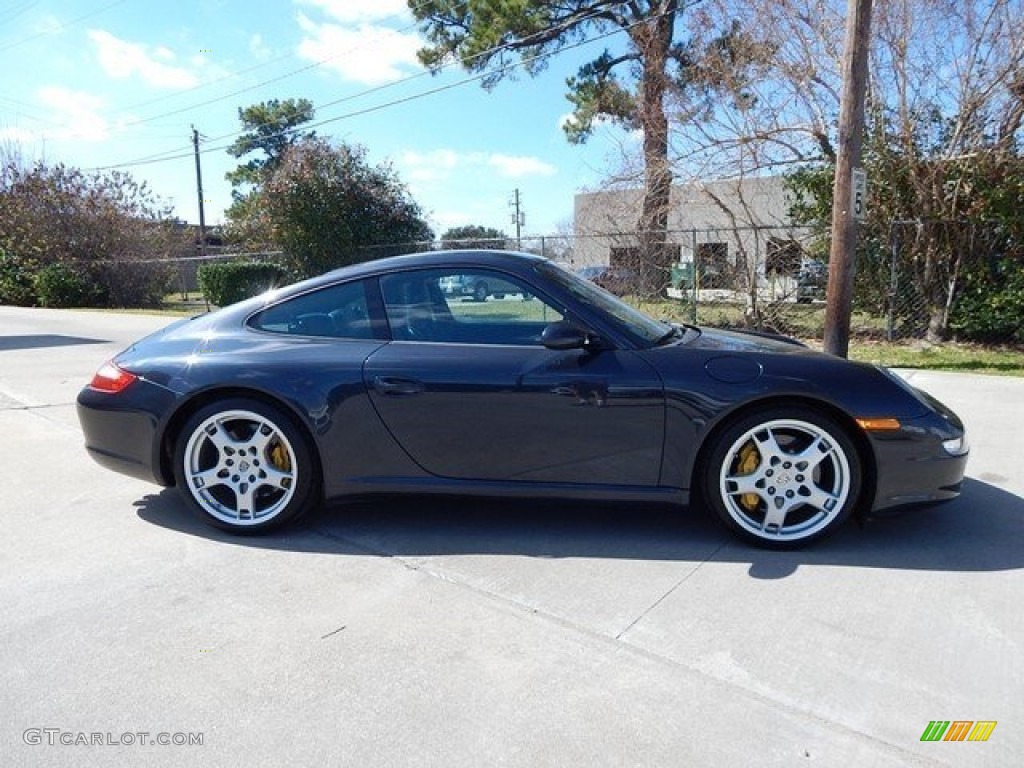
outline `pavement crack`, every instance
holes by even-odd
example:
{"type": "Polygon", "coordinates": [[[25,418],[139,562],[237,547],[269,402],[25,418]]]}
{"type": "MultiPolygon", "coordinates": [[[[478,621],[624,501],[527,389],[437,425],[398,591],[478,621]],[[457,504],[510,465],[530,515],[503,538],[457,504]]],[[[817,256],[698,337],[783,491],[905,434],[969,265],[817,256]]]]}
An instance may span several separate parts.
{"type": "Polygon", "coordinates": [[[346,629],[346,625],[339,626],[339,628],[327,633],[321,637],[321,641],[322,640],[326,639],[335,635],[346,629]]]}
{"type": "Polygon", "coordinates": [[[691,569],[676,583],[644,610],[637,615],[627,626],[614,636],[616,641],[620,641],[622,637],[666,599],[695,574],[708,562],[714,558],[726,545],[727,542],[723,540],[715,550],[691,569]]]}
{"type": "Polygon", "coordinates": [[[73,406],[77,403],[73,402],[61,402],[63,403],[29,404],[20,403],[13,405],[0,405],[0,411],[43,411],[48,409],[73,406]]]}
{"type": "Polygon", "coordinates": [[[716,556],[729,542],[724,541],[624,629],[616,635],[600,631],[550,612],[530,603],[463,581],[420,564],[414,563],[395,553],[358,543],[349,538],[312,526],[307,530],[370,555],[389,559],[406,569],[452,585],[521,611],[534,618],[586,636],[596,641],[648,660],[695,676],[716,685],[725,687],[767,706],[787,713],[791,716],[812,721],[825,729],[846,735],[885,751],[910,765],[931,766],[948,768],[948,763],[916,753],[903,746],[826,717],[796,703],[716,675],[686,662],[622,639],[623,635],[716,556]]]}
{"type": "Polygon", "coordinates": [[[15,413],[20,412],[30,414],[45,421],[50,425],[56,427],[65,432],[81,434],[78,429],[62,420],[52,416],[51,412],[59,408],[74,407],[74,402],[54,403],[30,405],[26,404],[20,404],[16,406],[0,406],[0,413],[15,413]]]}

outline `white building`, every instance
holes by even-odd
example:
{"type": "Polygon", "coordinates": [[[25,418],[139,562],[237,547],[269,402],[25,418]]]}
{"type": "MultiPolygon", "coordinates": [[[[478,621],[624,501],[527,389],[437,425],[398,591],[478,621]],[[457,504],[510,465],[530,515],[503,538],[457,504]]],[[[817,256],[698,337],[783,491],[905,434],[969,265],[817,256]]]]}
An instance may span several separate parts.
{"type": "MultiPolygon", "coordinates": [[[[799,269],[808,230],[788,226],[788,212],[792,201],[781,177],[749,177],[672,186],[667,241],[678,249],[678,262],[683,265],[698,263],[702,275],[718,276],[729,281],[729,288],[742,289],[752,281],[762,286],[778,278],[793,278],[799,269]]],[[[636,230],[643,194],[642,189],[624,189],[579,194],[575,198],[575,232],[574,265],[627,265],[640,244],[636,230]]]]}

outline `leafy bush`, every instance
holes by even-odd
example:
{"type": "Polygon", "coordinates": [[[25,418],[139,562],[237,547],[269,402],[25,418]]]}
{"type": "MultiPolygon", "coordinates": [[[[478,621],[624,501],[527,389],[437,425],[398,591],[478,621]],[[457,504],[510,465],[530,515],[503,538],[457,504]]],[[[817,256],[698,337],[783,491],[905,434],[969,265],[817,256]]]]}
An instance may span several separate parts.
{"type": "Polygon", "coordinates": [[[91,272],[96,283],[103,287],[99,301],[103,305],[111,307],[144,307],[155,308],[161,306],[164,298],[171,290],[175,273],[174,268],[166,263],[124,260],[97,262],[92,265],[91,272]]]}
{"type": "Polygon", "coordinates": [[[0,250],[9,254],[0,260],[0,301],[28,305],[41,302],[51,306],[82,305],[128,307],[160,305],[174,269],[162,262],[188,249],[189,230],[169,219],[170,212],[145,186],[124,173],[92,174],[65,165],[49,166],[39,163],[31,167],[10,163],[0,166],[0,250]]]}
{"type": "Polygon", "coordinates": [[[1024,342],[1024,262],[1006,260],[995,266],[994,270],[971,275],[955,306],[950,325],[962,339],[986,342],[1024,342]]]}
{"type": "Polygon", "coordinates": [[[208,301],[216,306],[226,306],[262,293],[281,281],[285,273],[284,269],[276,263],[264,262],[235,262],[201,265],[198,270],[199,287],[208,301]]]}
{"type": "Polygon", "coordinates": [[[95,306],[102,303],[103,292],[87,272],[68,264],[57,262],[42,267],[34,276],[35,289],[40,303],[43,307],[57,308],[95,306]]]}
{"type": "Polygon", "coordinates": [[[0,248],[0,304],[6,304],[18,306],[32,306],[37,303],[37,299],[32,266],[0,248]]]}

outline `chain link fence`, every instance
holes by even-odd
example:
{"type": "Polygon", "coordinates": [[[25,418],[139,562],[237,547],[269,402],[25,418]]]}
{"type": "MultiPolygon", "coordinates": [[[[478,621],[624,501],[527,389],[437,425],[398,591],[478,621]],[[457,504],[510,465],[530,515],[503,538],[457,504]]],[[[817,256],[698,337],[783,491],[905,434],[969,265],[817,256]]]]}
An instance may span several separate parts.
{"type": "MultiPolygon", "coordinates": [[[[1000,224],[966,220],[911,220],[892,222],[884,239],[863,231],[857,255],[851,334],[856,339],[888,341],[922,340],[932,342],[960,338],[999,343],[1019,343],[1024,337],[1024,260],[1020,242],[1000,224]],[[995,312],[1000,316],[981,320],[977,316],[995,312]]],[[[760,226],[669,231],[654,256],[669,287],[664,291],[671,314],[699,324],[752,329],[820,340],[823,336],[828,268],[829,238],[819,230],[798,227],[760,226]]],[[[639,264],[653,259],[639,234],[626,232],[563,238],[554,257],[562,258],[620,294],[637,298],[652,312],[663,309],[662,294],[652,296],[639,264]]],[[[524,245],[524,249],[542,253],[542,239],[524,245]]]]}
{"type": "MultiPolygon", "coordinates": [[[[955,335],[971,325],[969,314],[976,310],[969,300],[972,286],[977,287],[987,275],[997,273],[1008,260],[1020,263],[1019,255],[1015,260],[1008,253],[1011,241],[999,225],[967,220],[904,220],[890,224],[888,252],[879,248],[875,259],[868,250],[862,257],[857,300],[872,311],[886,314],[886,339],[923,338],[934,342],[955,335]]],[[[998,278],[989,288],[1000,289],[998,278]]],[[[1019,318],[1024,325],[1024,305],[1019,318]]],[[[996,337],[994,341],[1011,341],[996,337]]]]}
{"type": "MultiPolygon", "coordinates": [[[[399,254],[447,248],[509,249],[536,253],[573,269],[658,316],[701,324],[780,333],[813,340],[823,336],[827,279],[828,239],[819,231],[802,227],[763,226],[677,230],[660,237],[656,251],[635,232],[588,235],[560,235],[449,242],[422,242],[362,247],[344,255],[342,263],[354,263],[399,254]]],[[[992,273],[1006,258],[1006,237],[998,228],[966,221],[895,221],[885,239],[863,236],[858,255],[851,329],[853,338],[892,341],[918,339],[936,341],[954,336],[964,324],[960,299],[971,285],[972,275],[992,273]]],[[[213,246],[206,255],[167,259],[176,271],[176,287],[183,299],[198,298],[198,267],[204,263],[239,260],[282,260],[283,254],[273,251],[240,252],[213,246]]]]}

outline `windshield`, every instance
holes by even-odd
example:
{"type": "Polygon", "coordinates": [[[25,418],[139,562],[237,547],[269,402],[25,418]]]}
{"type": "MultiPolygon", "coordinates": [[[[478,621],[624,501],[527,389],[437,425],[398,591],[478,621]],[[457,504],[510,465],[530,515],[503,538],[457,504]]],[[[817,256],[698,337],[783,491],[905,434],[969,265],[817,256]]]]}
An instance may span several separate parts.
{"type": "Polygon", "coordinates": [[[644,346],[651,346],[664,339],[672,329],[667,324],[653,319],[603,289],[556,264],[548,262],[542,264],[537,268],[547,277],[555,281],[581,301],[594,307],[615,319],[624,330],[639,341],[644,346]]]}

